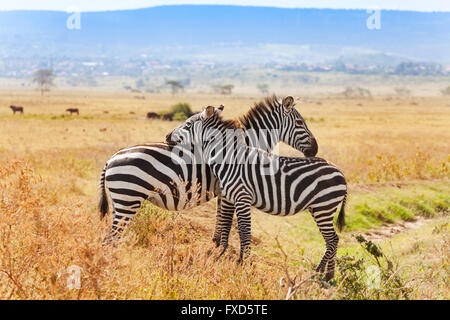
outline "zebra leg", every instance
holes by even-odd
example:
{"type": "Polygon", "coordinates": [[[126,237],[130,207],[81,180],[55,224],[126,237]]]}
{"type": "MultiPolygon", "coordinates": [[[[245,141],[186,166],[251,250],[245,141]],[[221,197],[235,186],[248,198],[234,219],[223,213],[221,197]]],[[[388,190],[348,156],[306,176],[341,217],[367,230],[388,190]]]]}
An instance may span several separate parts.
{"type": "Polygon", "coordinates": [[[216,213],[216,221],[215,228],[212,240],[215,244],[217,248],[220,244],[221,234],[220,224],[221,216],[221,206],[222,198],[220,194],[217,198],[216,213]]]}
{"type": "Polygon", "coordinates": [[[238,226],[238,230],[240,238],[240,257],[238,261],[239,263],[243,261],[244,255],[250,255],[251,231],[251,197],[241,197],[235,204],[238,226]]]}
{"type": "Polygon", "coordinates": [[[312,209],[312,214],[325,241],[326,247],[325,253],[316,269],[316,272],[324,273],[326,268],[325,280],[328,281],[334,277],[335,269],[335,260],[339,238],[334,228],[333,221],[334,212],[336,211],[336,206],[331,209],[324,210],[320,208],[316,208],[312,209]]]}
{"type": "Polygon", "coordinates": [[[231,230],[232,222],[235,210],[235,207],[233,203],[223,199],[221,200],[220,219],[216,222],[218,223],[218,227],[220,231],[220,245],[222,248],[221,256],[225,252],[228,246],[230,230],[231,230]]]}

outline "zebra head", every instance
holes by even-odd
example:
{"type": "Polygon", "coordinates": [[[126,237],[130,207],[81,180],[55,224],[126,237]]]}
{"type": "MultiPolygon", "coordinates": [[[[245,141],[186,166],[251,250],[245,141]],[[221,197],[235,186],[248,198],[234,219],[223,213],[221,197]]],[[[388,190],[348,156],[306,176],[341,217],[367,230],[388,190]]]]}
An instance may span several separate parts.
{"type": "Polygon", "coordinates": [[[245,130],[246,140],[248,145],[262,149],[271,153],[280,141],[284,142],[308,156],[316,156],[318,148],[316,140],[306,125],[304,120],[300,114],[295,108],[294,97],[288,96],[281,100],[277,96],[273,95],[265,98],[264,100],[259,102],[244,115],[238,119],[245,130]]]}
{"type": "Polygon", "coordinates": [[[295,108],[294,98],[291,96],[287,96],[282,101],[281,107],[282,117],[282,123],[280,135],[280,140],[300,151],[307,157],[314,157],[318,151],[318,145],[316,139],[308,128],[305,121],[298,111],[295,108]]]}
{"type": "Polygon", "coordinates": [[[170,132],[166,137],[166,142],[170,144],[201,145],[205,142],[205,138],[209,132],[204,128],[209,128],[214,127],[214,122],[218,120],[219,116],[225,107],[222,105],[216,109],[212,106],[205,107],[203,111],[194,115],[189,118],[183,123],[170,132]]]}

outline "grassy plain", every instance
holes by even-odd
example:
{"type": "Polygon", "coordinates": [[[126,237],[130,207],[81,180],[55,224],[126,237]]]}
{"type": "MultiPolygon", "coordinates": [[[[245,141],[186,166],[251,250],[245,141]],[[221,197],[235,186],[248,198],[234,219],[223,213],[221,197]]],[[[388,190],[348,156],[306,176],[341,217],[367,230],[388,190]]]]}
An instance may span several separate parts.
{"type": "MultiPolygon", "coordinates": [[[[309,278],[324,251],[324,243],[311,217],[305,212],[286,218],[274,217],[254,211],[253,228],[253,255],[243,266],[237,265],[238,235],[233,227],[230,250],[225,258],[217,260],[211,240],[214,223],[215,201],[182,213],[172,213],[147,205],[135,219],[121,244],[115,248],[101,248],[101,240],[108,230],[110,221],[100,221],[96,211],[98,178],[103,164],[117,149],[142,142],[159,141],[178,123],[159,120],[144,120],[147,112],[165,110],[177,102],[189,102],[195,111],[208,104],[226,106],[224,117],[239,116],[262,97],[189,94],[184,95],[146,94],[146,99],[136,99],[131,93],[81,92],[56,91],[42,97],[34,91],[2,91],[0,95],[0,287],[0,299],[280,299],[286,297],[290,278],[297,274],[296,283],[309,278]],[[75,265],[81,268],[81,289],[67,289],[68,267],[75,265]],[[25,115],[12,115],[9,104],[24,105],[25,115]],[[80,108],[80,116],[69,116],[64,110],[71,107],[80,108]]],[[[445,97],[403,97],[381,96],[362,98],[317,95],[300,97],[297,107],[319,142],[319,155],[336,164],[346,175],[350,188],[350,198],[347,209],[347,226],[342,234],[338,254],[342,259],[335,283],[326,285],[317,281],[306,281],[300,285],[294,298],[313,299],[376,298],[450,299],[449,263],[450,145],[450,105],[445,97]],[[358,233],[376,242],[393,264],[394,276],[382,283],[382,289],[367,289],[365,268],[375,262],[354,238],[358,233]],[[407,225],[401,233],[392,226],[407,225]],[[357,266],[358,259],[364,259],[361,266],[357,266]],[[347,270],[354,270],[353,279],[347,270]],[[398,276],[401,282],[391,282],[398,276]]],[[[286,155],[301,156],[294,150],[281,144],[279,152],[286,155]]]]}

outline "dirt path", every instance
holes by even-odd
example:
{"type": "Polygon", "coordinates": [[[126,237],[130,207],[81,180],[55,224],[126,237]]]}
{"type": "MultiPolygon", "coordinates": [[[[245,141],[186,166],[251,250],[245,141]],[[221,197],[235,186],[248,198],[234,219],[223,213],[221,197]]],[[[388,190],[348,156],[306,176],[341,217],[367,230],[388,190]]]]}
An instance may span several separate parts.
{"type": "Polygon", "coordinates": [[[387,225],[382,227],[365,232],[363,235],[366,239],[375,242],[379,242],[391,238],[404,231],[413,229],[417,229],[421,227],[431,220],[420,216],[418,216],[415,221],[403,221],[398,223],[392,224],[387,225]]]}

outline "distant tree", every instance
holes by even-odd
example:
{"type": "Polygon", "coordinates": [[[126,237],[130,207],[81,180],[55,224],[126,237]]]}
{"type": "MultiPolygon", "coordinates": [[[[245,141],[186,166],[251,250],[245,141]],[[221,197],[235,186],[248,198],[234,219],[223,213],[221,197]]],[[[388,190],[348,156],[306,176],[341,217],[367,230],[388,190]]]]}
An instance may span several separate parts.
{"type": "Polygon", "coordinates": [[[358,87],[357,90],[360,96],[363,97],[367,96],[368,97],[372,97],[371,91],[369,89],[358,87]]]}
{"type": "Polygon", "coordinates": [[[97,87],[98,85],[98,84],[97,80],[93,77],[90,76],[86,78],[86,84],[90,87],[97,87]]]}
{"type": "Polygon", "coordinates": [[[263,94],[268,94],[269,92],[269,85],[264,83],[265,84],[258,84],[257,87],[261,92],[263,94]]]}
{"type": "Polygon", "coordinates": [[[180,91],[184,91],[184,85],[179,81],[172,80],[168,80],[167,82],[166,80],[166,84],[170,86],[171,88],[172,96],[180,91]]]}
{"type": "Polygon", "coordinates": [[[225,95],[229,95],[231,94],[234,87],[234,85],[230,84],[225,85],[213,86],[214,90],[219,93],[225,95]]]}
{"type": "Polygon", "coordinates": [[[372,95],[370,90],[365,88],[358,87],[354,88],[350,87],[348,87],[341,93],[346,97],[371,97],[372,95]]]}
{"type": "Polygon", "coordinates": [[[141,88],[145,86],[145,83],[143,79],[138,79],[135,84],[136,86],[136,88],[141,88]]]}
{"type": "Polygon", "coordinates": [[[346,97],[351,97],[355,95],[355,92],[353,88],[349,87],[348,87],[341,93],[346,97]]]}
{"type": "Polygon", "coordinates": [[[213,85],[212,87],[215,93],[226,95],[230,95],[232,92],[233,87],[234,89],[234,85],[230,84],[226,85],[213,85]]]}
{"type": "Polygon", "coordinates": [[[408,96],[412,93],[411,92],[409,89],[402,87],[398,87],[394,88],[394,89],[397,95],[402,96],[408,96]]]}
{"type": "Polygon", "coordinates": [[[50,91],[50,87],[54,85],[53,82],[54,78],[53,71],[52,69],[41,69],[39,70],[38,70],[34,73],[33,82],[37,83],[38,87],[41,92],[41,95],[43,95],[45,91],[50,91]]]}
{"type": "Polygon", "coordinates": [[[441,92],[442,94],[448,96],[446,95],[450,95],[450,86],[447,87],[441,90],[441,92]]]}

